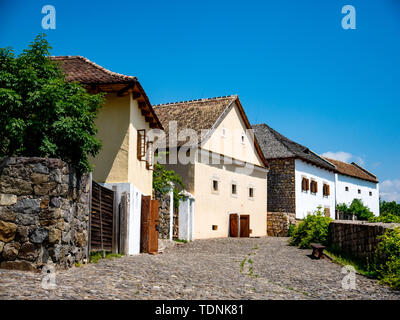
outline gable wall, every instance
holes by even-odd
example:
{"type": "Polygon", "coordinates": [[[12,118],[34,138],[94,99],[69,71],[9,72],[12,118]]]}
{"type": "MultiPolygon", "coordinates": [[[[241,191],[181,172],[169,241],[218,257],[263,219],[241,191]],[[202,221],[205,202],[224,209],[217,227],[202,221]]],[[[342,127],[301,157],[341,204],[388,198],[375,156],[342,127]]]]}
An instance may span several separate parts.
{"type": "Polygon", "coordinates": [[[246,127],[238,108],[236,102],[234,102],[234,106],[228,113],[217,127],[209,139],[203,143],[201,147],[206,150],[212,151],[221,154],[243,161],[257,165],[264,166],[257,153],[252,137],[246,136],[243,144],[241,140],[241,134],[246,132],[246,127]],[[224,137],[223,133],[223,128],[225,128],[226,134],[224,137]]]}

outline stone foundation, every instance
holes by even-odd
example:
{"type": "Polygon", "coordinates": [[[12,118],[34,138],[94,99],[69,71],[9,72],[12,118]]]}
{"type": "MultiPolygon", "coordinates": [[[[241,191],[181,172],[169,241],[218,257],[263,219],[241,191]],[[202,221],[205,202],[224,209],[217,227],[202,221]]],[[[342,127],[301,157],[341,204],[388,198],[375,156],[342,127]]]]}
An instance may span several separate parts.
{"type": "Polygon", "coordinates": [[[286,237],[288,234],[288,232],[290,224],[296,224],[296,222],[295,213],[272,212],[268,212],[267,215],[267,235],[269,236],[280,237],[286,237]]]}
{"type": "Polygon", "coordinates": [[[67,268],[78,262],[84,262],[87,257],[90,182],[87,174],[78,179],[73,169],[64,162],[58,159],[36,158],[8,158],[0,159],[0,267],[4,268],[31,271],[39,271],[44,265],[54,263],[56,268],[67,268]]]}
{"type": "Polygon", "coordinates": [[[170,195],[169,193],[162,195],[156,192],[155,199],[159,200],[159,224],[158,222],[159,230],[159,239],[170,239],[170,195]]]}
{"type": "Polygon", "coordinates": [[[344,253],[360,259],[373,258],[379,241],[378,237],[384,234],[388,229],[392,229],[400,225],[400,224],[388,223],[370,223],[362,221],[334,221],[329,224],[329,232],[332,245],[344,253]]]}

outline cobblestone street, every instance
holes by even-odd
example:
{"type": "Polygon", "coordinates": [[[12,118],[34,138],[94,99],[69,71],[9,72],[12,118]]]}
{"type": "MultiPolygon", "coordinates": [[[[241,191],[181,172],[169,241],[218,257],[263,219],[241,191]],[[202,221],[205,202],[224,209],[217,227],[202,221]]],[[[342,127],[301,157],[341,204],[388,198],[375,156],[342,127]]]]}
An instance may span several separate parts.
{"type": "Polygon", "coordinates": [[[102,260],[96,264],[90,264],[55,273],[57,288],[53,290],[44,290],[41,286],[42,275],[26,272],[0,270],[0,299],[341,299],[400,299],[400,293],[391,290],[370,279],[357,274],[355,290],[342,290],[341,281],[345,275],[341,273],[341,267],[327,260],[313,260],[308,257],[312,250],[301,250],[287,245],[287,238],[278,238],[266,237],[247,239],[229,238],[221,239],[199,240],[186,244],[178,244],[166,249],[160,255],[148,255],[128,256],[111,260],[102,260]]]}

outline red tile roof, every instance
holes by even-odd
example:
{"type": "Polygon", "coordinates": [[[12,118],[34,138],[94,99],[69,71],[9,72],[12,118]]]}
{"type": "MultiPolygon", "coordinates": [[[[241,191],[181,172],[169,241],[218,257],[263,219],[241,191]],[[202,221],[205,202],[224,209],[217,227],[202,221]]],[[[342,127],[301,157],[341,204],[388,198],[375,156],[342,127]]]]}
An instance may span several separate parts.
{"type": "Polygon", "coordinates": [[[67,81],[76,81],[84,85],[99,86],[101,91],[122,93],[120,92],[123,91],[127,92],[128,89],[132,90],[133,88],[140,93],[141,97],[140,99],[139,108],[145,110],[150,115],[146,119],[152,128],[163,128],[144,90],[136,77],[132,76],[129,76],[113,72],[97,64],[82,56],[56,56],[51,58],[52,60],[60,63],[60,67],[65,71],[67,81]]]}
{"type": "Polygon", "coordinates": [[[59,61],[67,76],[67,81],[76,81],[85,84],[107,84],[128,83],[137,81],[137,78],[133,76],[128,76],[113,72],[100,66],[86,58],[81,56],[57,56],[50,58],[55,61],[59,61]]]}
{"type": "Polygon", "coordinates": [[[363,168],[359,165],[353,162],[352,163],[348,163],[336,160],[335,159],[325,158],[327,160],[335,165],[337,169],[341,174],[353,177],[360,179],[378,183],[378,181],[377,177],[363,168]]]}

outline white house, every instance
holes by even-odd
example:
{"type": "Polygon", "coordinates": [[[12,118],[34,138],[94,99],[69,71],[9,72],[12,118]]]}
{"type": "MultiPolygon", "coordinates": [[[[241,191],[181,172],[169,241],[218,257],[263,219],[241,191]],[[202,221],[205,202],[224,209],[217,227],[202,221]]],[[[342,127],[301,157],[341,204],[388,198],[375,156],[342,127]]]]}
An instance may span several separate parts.
{"type": "Polygon", "coordinates": [[[336,203],[339,204],[344,203],[348,205],[355,199],[360,199],[372,211],[375,216],[379,216],[379,185],[377,177],[373,174],[354,162],[350,163],[347,163],[332,159],[324,158],[336,166],[338,173],[335,174],[336,196],[336,203]]]}
{"type": "Polygon", "coordinates": [[[336,205],[342,203],[350,204],[356,198],[361,200],[375,215],[379,215],[379,187],[377,177],[356,163],[347,163],[322,157],[312,151],[308,148],[290,140],[265,124],[252,125],[257,140],[270,167],[268,175],[268,201],[267,205],[269,213],[283,213],[294,216],[298,219],[304,218],[309,213],[313,213],[320,205],[326,216],[336,219],[336,205]]]}
{"type": "Polygon", "coordinates": [[[318,207],[322,208],[326,216],[335,217],[335,175],[337,171],[334,165],[310,150],[306,147],[288,139],[264,123],[252,126],[256,138],[270,167],[268,175],[268,188],[267,205],[269,213],[284,213],[288,215],[294,216],[298,219],[302,219],[309,213],[316,211],[318,207]]]}

